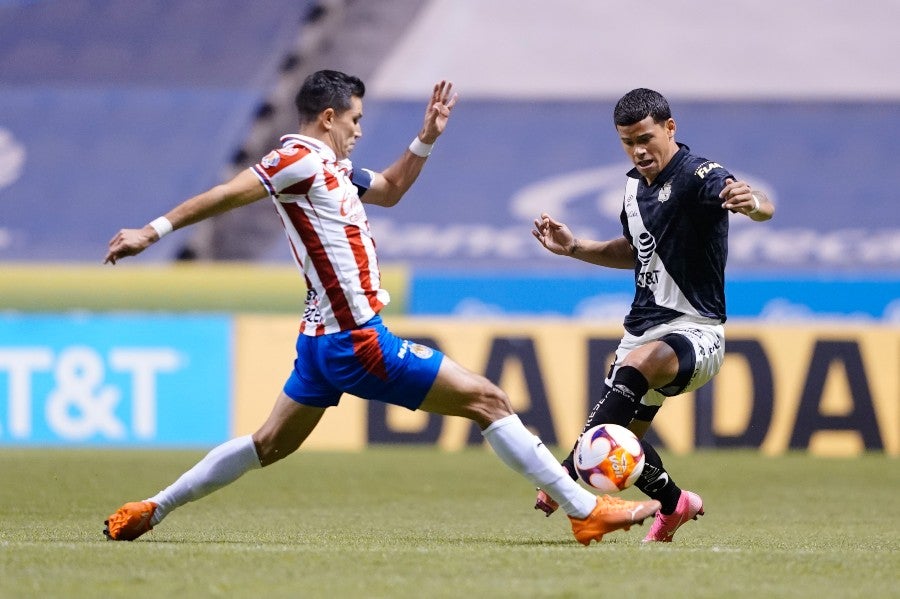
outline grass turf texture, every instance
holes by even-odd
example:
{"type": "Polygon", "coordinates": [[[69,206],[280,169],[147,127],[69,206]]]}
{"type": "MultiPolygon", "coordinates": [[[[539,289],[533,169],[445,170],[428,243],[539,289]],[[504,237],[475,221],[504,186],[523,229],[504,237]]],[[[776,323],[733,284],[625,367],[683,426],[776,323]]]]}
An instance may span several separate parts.
{"type": "MultiPolygon", "coordinates": [[[[712,452],[665,458],[677,481],[702,493],[708,515],[683,527],[672,544],[641,546],[649,522],[585,548],[574,541],[562,513],[547,519],[532,509],[533,491],[484,448],[446,454],[429,447],[384,447],[353,453],[301,452],[272,467],[250,473],[231,486],[173,513],[158,527],[134,543],[105,541],[101,521],[124,501],[141,499],[163,487],[202,456],[202,452],[12,449],[0,451],[0,597],[345,597],[754,597],[888,597],[898,592],[900,565],[900,472],[896,459],[874,454],[852,459],[827,459],[794,454],[774,458],[743,451],[712,452]]],[[[623,496],[639,497],[631,488],[623,496]]]]}

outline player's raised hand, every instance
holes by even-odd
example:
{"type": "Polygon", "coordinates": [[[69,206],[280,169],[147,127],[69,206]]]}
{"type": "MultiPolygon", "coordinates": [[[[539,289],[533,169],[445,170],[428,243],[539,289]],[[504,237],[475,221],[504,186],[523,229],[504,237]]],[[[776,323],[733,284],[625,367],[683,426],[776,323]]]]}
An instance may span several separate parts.
{"type": "Polygon", "coordinates": [[[722,207],[733,212],[739,212],[746,214],[756,208],[758,208],[758,201],[754,199],[750,185],[743,181],[737,181],[730,178],[726,178],[726,185],[720,193],[719,197],[724,200],[722,207]]]}
{"type": "Polygon", "coordinates": [[[766,221],[772,218],[775,211],[775,207],[766,194],[759,190],[753,190],[748,183],[727,178],[725,186],[719,195],[723,199],[722,208],[729,210],[734,213],[741,213],[758,222],[766,221]]]}
{"type": "Polygon", "coordinates": [[[560,255],[569,255],[575,242],[575,238],[568,227],[563,223],[556,221],[546,213],[542,213],[540,217],[534,220],[534,228],[531,232],[537,240],[547,249],[553,253],[560,255]]]}
{"type": "Polygon", "coordinates": [[[138,254],[148,247],[158,239],[158,235],[154,229],[148,225],[141,229],[121,229],[109,242],[108,247],[108,251],[104,260],[104,264],[109,263],[114,265],[118,259],[138,254]]]}
{"type": "Polygon", "coordinates": [[[423,127],[418,136],[423,143],[430,144],[434,143],[438,136],[442,134],[446,127],[452,109],[458,100],[458,95],[452,91],[453,83],[443,80],[435,84],[426,109],[423,127]]]}

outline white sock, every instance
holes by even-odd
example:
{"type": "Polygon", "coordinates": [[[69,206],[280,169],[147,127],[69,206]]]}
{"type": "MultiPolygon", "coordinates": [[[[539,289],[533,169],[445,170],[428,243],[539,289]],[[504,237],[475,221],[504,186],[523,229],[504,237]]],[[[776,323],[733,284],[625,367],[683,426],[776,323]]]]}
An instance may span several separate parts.
{"type": "Polygon", "coordinates": [[[232,482],[248,471],[262,467],[251,436],[245,435],[228,441],[211,450],[204,458],[165,489],[147,500],[159,504],[151,520],[151,525],[155,526],[172,510],[191,501],[199,499],[232,482]]]}
{"type": "Polygon", "coordinates": [[[481,433],[504,463],[552,496],[568,515],[581,519],[587,517],[596,505],[596,496],[579,485],[569,477],[565,470],[539,438],[529,432],[521,422],[518,416],[514,414],[495,421],[481,433]]]}

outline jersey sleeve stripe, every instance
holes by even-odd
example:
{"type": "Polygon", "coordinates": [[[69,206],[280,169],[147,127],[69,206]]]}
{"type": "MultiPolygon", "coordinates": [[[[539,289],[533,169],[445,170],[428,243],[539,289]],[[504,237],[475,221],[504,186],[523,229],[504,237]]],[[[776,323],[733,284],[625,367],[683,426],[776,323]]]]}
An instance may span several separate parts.
{"type": "Polygon", "coordinates": [[[263,169],[257,164],[252,167],[253,172],[261,182],[267,191],[270,196],[275,197],[278,195],[272,183],[264,169],[263,169]]]}

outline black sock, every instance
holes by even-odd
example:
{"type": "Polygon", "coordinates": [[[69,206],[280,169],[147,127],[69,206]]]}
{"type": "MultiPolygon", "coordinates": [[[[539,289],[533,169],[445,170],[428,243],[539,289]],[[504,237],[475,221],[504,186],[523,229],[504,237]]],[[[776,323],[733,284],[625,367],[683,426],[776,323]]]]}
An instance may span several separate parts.
{"type": "MultiPolygon", "coordinates": [[[[649,389],[649,383],[640,371],[630,366],[623,366],[617,370],[612,382],[612,386],[607,388],[600,401],[594,405],[583,428],[582,433],[597,425],[611,423],[627,427],[633,418],[639,402],[649,389]]],[[[569,471],[571,478],[577,479],[574,464],[574,451],[577,441],[568,455],[562,463],[569,471]]]]}
{"type": "Polygon", "coordinates": [[[660,501],[662,514],[669,515],[675,511],[680,496],[681,490],[669,476],[664,467],[661,458],[653,447],[642,439],[641,444],[645,454],[645,465],[642,473],[635,484],[638,488],[652,499],[660,501]]]}
{"type": "Polygon", "coordinates": [[[636,368],[629,366],[623,366],[617,370],[610,387],[598,404],[593,409],[584,430],[600,424],[610,423],[622,426],[628,426],[633,418],[638,405],[640,401],[649,389],[649,383],[642,373],[636,368]]]}
{"type": "Polygon", "coordinates": [[[574,462],[574,448],[562,462],[562,464],[566,469],[570,477],[574,480],[578,480],[578,476],[575,469],[574,462]]]}

